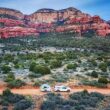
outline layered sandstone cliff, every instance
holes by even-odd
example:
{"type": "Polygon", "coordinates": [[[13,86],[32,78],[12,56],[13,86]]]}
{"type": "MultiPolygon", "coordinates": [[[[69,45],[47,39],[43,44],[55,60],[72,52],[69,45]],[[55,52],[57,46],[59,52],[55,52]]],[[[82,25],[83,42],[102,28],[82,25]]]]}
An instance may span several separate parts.
{"type": "Polygon", "coordinates": [[[39,22],[42,23],[42,22],[49,23],[55,22],[60,20],[64,20],[69,18],[76,17],[84,16],[87,15],[78,10],[74,8],[70,7],[70,8],[59,10],[47,9],[43,8],[45,9],[41,9],[30,15],[30,19],[32,22],[39,23],[39,22]]]}
{"type": "Polygon", "coordinates": [[[75,9],[77,8],[70,7],[70,8],[60,10],[48,9],[47,8],[41,9],[30,15],[25,15],[19,11],[11,9],[5,8],[0,8],[0,37],[4,38],[18,36],[37,35],[41,34],[39,33],[57,32],[70,32],[70,31],[78,33],[81,35],[82,35],[82,33],[90,32],[87,30],[93,30],[97,35],[104,36],[110,34],[110,22],[107,22],[102,19],[98,16],[91,16],[88,14],[84,13],[79,10],[75,9]]]}
{"type": "Polygon", "coordinates": [[[0,15],[10,15],[18,18],[19,19],[23,19],[24,17],[23,13],[20,12],[20,11],[12,9],[6,8],[0,8],[0,15]]]}

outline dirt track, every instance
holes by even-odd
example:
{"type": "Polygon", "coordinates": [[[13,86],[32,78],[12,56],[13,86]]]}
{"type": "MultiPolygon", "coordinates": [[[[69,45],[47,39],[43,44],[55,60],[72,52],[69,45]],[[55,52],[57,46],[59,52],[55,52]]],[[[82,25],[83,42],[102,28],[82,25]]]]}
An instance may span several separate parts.
{"type": "MultiPolygon", "coordinates": [[[[11,89],[12,92],[17,94],[28,95],[43,95],[47,93],[45,92],[41,92],[40,89],[34,88],[30,88],[28,89],[11,89]]],[[[106,95],[110,95],[110,89],[105,88],[107,89],[93,88],[86,88],[88,89],[84,88],[73,88],[70,93],[67,92],[63,93],[65,92],[59,92],[62,94],[68,94],[82,91],[85,89],[89,91],[87,92],[98,92],[106,95]]],[[[0,94],[2,94],[2,93],[4,89],[2,89],[4,88],[0,89],[0,94]]]]}

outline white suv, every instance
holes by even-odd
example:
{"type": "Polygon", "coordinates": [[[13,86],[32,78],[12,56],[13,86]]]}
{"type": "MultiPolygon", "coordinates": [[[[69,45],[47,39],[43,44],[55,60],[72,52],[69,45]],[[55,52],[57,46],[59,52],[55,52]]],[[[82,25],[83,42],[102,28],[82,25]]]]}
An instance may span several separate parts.
{"type": "Polygon", "coordinates": [[[57,92],[70,92],[71,91],[70,87],[66,86],[62,86],[64,85],[60,86],[55,86],[54,91],[57,92]]]}

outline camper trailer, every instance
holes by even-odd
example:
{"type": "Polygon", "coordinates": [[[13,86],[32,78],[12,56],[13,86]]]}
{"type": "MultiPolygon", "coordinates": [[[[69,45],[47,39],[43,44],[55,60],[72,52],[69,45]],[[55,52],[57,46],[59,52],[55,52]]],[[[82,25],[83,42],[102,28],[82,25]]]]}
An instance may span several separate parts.
{"type": "Polygon", "coordinates": [[[43,84],[43,86],[42,84],[40,88],[42,92],[51,92],[51,88],[50,85],[46,84],[43,84]]]}

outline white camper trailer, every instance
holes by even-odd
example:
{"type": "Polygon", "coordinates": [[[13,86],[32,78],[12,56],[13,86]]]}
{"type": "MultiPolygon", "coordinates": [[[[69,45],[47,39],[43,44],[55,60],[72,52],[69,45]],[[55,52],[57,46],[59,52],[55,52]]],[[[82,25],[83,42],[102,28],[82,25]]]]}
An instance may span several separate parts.
{"type": "Polygon", "coordinates": [[[51,89],[50,85],[46,84],[43,84],[43,86],[42,84],[40,88],[42,92],[50,92],[51,90],[51,89]]]}

